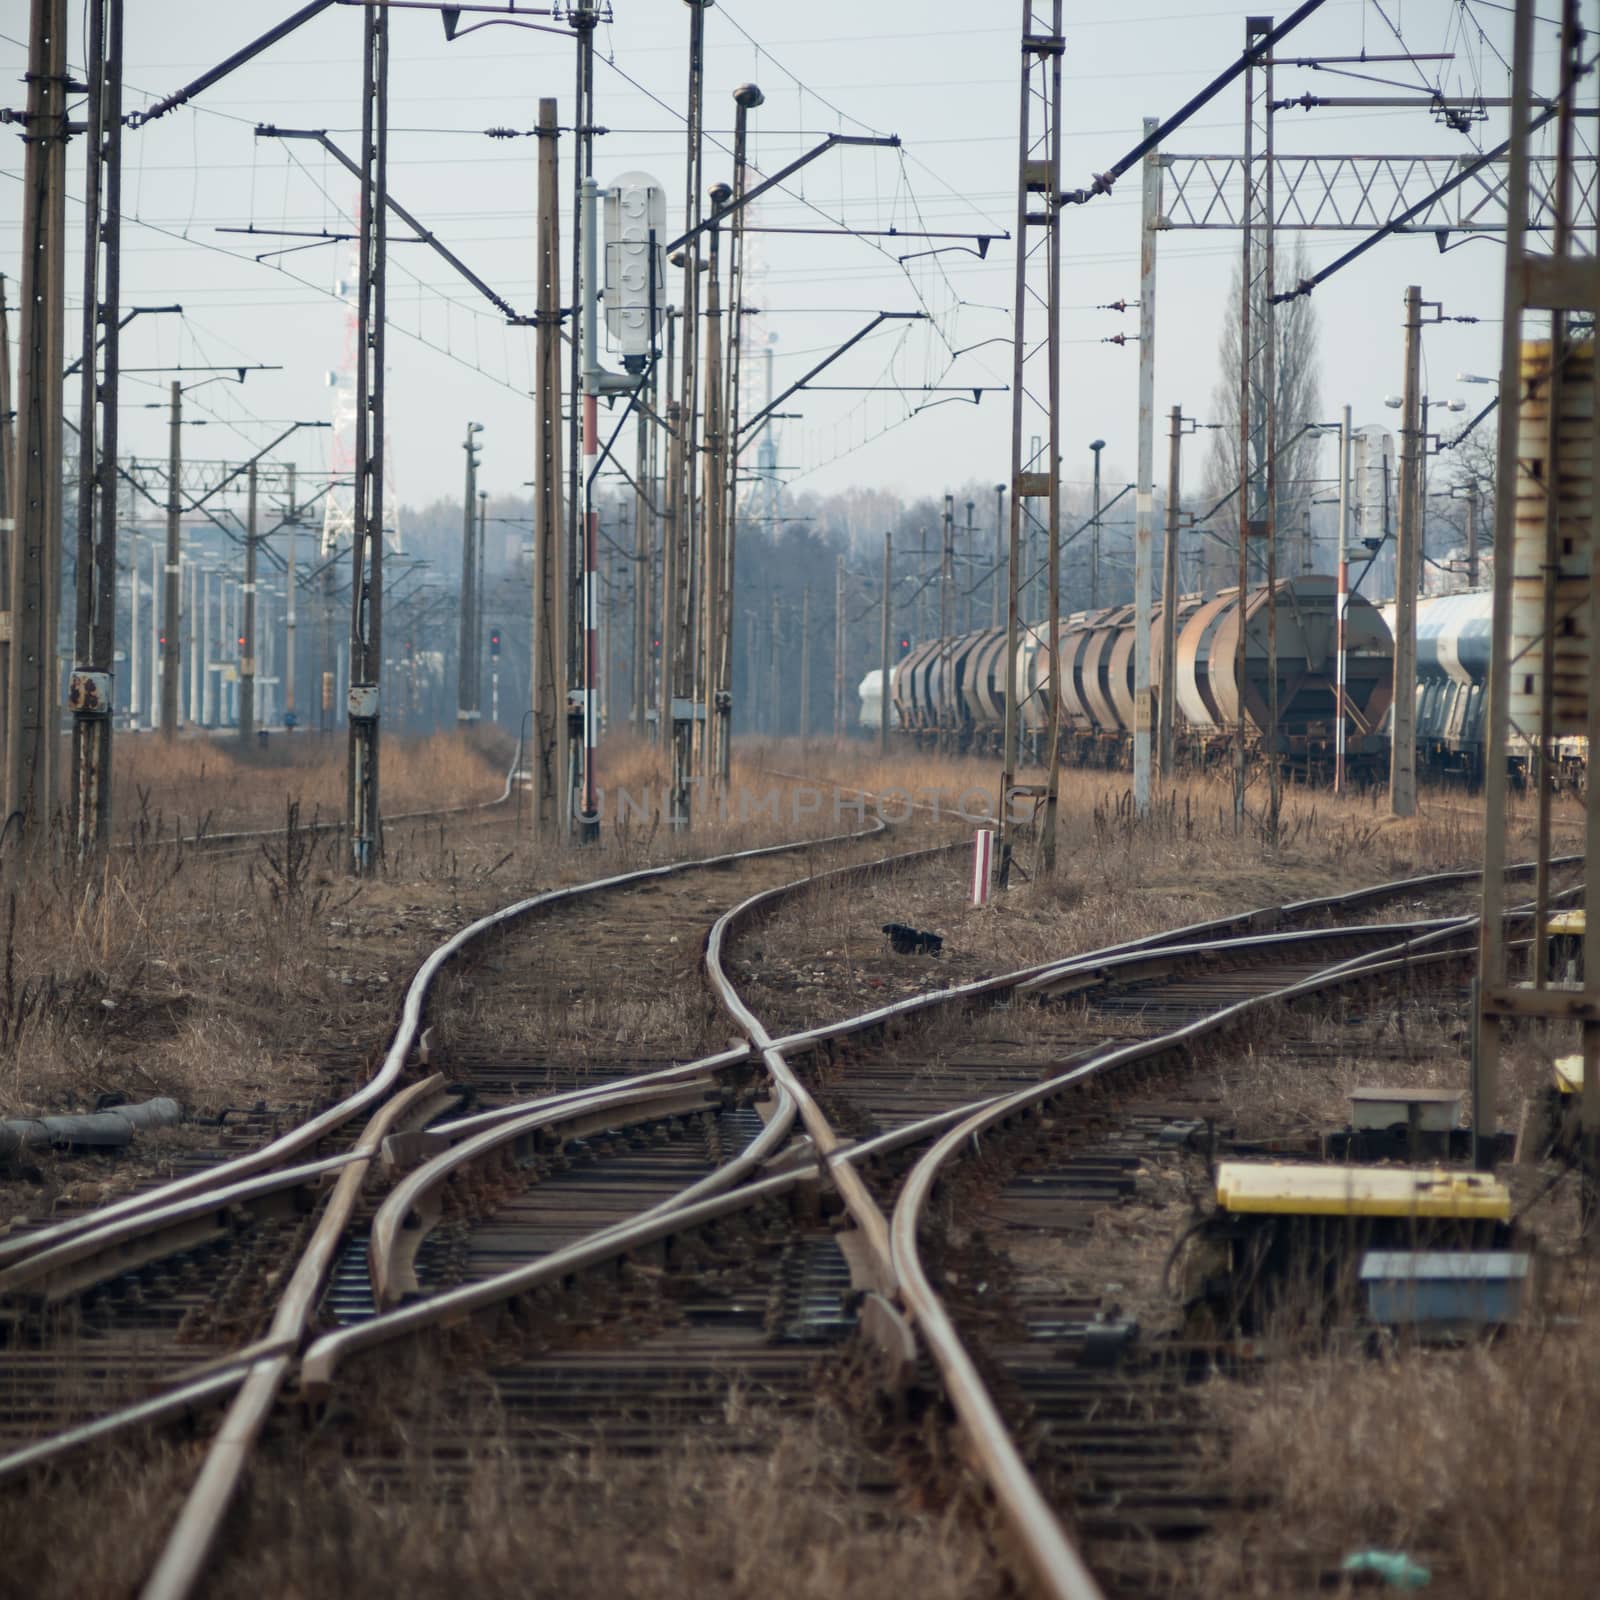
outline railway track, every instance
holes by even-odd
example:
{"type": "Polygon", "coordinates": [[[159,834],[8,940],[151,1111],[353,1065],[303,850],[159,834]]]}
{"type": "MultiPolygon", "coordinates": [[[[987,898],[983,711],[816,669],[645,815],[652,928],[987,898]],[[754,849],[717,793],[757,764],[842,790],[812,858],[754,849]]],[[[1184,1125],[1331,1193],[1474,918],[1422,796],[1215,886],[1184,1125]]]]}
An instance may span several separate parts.
{"type": "MultiPolygon", "coordinates": [[[[571,1448],[576,1436],[658,1451],[714,1416],[731,1375],[782,1411],[802,1406],[827,1359],[862,1332],[891,1384],[908,1383],[920,1360],[899,1259],[903,1176],[917,1149],[974,1114],[1034,1094],[1065,1061],[1089,1064],[1113,1056],[1128,1024],[1086,1043],[1081,1013],[1050,1021],[1020,1049],[927,1053],[913,1062],[886,1036],[936,1017],[969,1019],[1048,988],[1095,994],[1126,1016],[1130,984],[1164,989],[1168,1004],[1217,1006],[1218,962],[1226,946],[1244,987],[1295,982],[1424,938],[1445,946],[1469,936],[1459,918],[1339,929],[1304,927],[1384,902],[1459,888],[1465,873],[1261,911],[899,1004],[802,1035],[775,1038],[745,1009],[721,967],[724,944],[805,888],[777,850],[742,858],[737,870],[772,877],[711,926],[706,966],[718,997],[745,1038],[691,1061],[639,1050],[637,1029],[621,1028],[612,1042],[564,1031],[595,981],[598,900],[646,899],[657,949],[643,959],[636,917],[620,951],[650,988],[692,973],[713,897],[705,873],[661,868],[509,906],[440,947],[418,975],[422,992],[470,944],[493,1005],[428,1037],[411,997],[384,1070],[389,1081],[343,1121],[381,1100],[416,1042],[458,1082],[432,1072],[389,1101],[337,1157],[283,1167],[307,1142],[238,1177],[253,1199],[273,1186],[303,1201],[331,1182],[336,1190],[265,1332],[253,1346],[209,1346],[184,1368],[142,1376],[164,1396],[110,1418],[99,1391],[76,1432],[39,1413],[7,1422],[36,1443],[2,1463],[13,1473],[106,1436],[114,1425],[155,1421],[234,1397],[234,1408],[146,1593],[186,1594],[202,1569],[235,1480],[304,1344],[314,1309],[326,1328],[297,1370],[303,1401],[377,1387],[389,1419],[350,1447],[375,1482],[396,1475],[393,1387],[344,1375],[418,1339],[494,1375],[498,1419],[519,1459],[571,1448]],[[495,971],[494,933],[560,901],[574,914],[566,937],[547,941],[540,972],[495,971]],[[487,1018],[523,1010],[548,1021],[557,996],[566,1015],[511,1050],[487,1018]],[[404,1172],[381,1203],[363,1198],[369,1174],[404,1172]],[[1238,929],[1270,923],[1284,932],[1241,936],[1238,929]]],[[[109,1241],[81,1225],[3,1268],[36,1285],[52,1248],[79,1262],[109,1241]]],[[[137,1237],[197,1221],[135,1205],[113,1220],[137,1237]]],[[[215,1218],[245,1198],[198,1184],[181,1203],[215,1218]]],[[[150,1245],[154,1283],[189,1252],[150,1245]]],[[[429,1455],[460,1460],[462,1438],[446,1426],[429,1455]]],[[[887,870],[881,859],[833,869],[845,883],[887,870]]],[[[915,1330],[939,1353],[924,1324],[927,1307],[914,1310],[915,1330]]],[[[48,1345],[40,1346],[40,1388],[49,1389],[48,1345]]],[[[418,1415],[406,1439],[428,1438],[418,1415]]]]}
{"type": "MultiPolygon", "coordinates": [[[[654,972],[664,991],[686,976],[697,981],[698,942],[688,930],[706,922],[690,880],[739,881],[739,873],[775,875],[774,859],[819,848],[815,840],[660,867],[531,897],[482,920],[436,949],[411,987],[394,1041],[377,1074],[356,1092],[260,1148],[90,1214],[0,1242],[0,1294],[13,1319],[12,1401],[0,1421],[14,1467],[41,1445],[46,1451],[107,1436],[114,1427],[215,1403],[268,1365],[281,1374],[330,1275],[338,1297],[348,1270],[343,1240],[383,1139],[435,1119],[469,1092],[484,1106],[524,1085],[547,1089],[570,1064],[571,1054],[537,1062],[523,1049],[519,1079],[490,1057],[472,1074],[470,1026],[459,1029],[454,1053],[464,1081],[449,1091],[436,1071],[396,1093],[414,1053],[426,1059],[441,1046],[421,1025],[431,985],[467,958],[494,963],[483,951],[508,929],[533,917],[555,931],[547,944],[567,960],[542,960],[537,988],[567,995],[598,972],[596,960],[631,955],[643,978],[651,965],[638,959],[636,930],[614,950],[598,944],[607,916],[594,903],[648,895],[653,927],[682,921],[685,939],[661,941],[668,969],[654,972]],[[285,1281],[291,1292],[274,1306],[285,1281]]],[[[604,1074],[591,1060],[588,1081],[604,1074]]]]}

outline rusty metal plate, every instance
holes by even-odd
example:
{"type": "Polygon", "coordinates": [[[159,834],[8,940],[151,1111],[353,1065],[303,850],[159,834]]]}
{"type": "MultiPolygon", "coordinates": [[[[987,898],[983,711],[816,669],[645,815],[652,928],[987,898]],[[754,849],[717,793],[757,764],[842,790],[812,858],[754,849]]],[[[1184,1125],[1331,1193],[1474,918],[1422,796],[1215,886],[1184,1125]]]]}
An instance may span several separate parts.
{"type": "Polygon", "coordinates": [[[74,715],[91,716],[106,716],[112,711],[112,675],[107,672],[76,668],[70,676],[66,706],[74,715]]]}
{"type": "Polygon", "coordinates": [[[1516,483],[1509,709],[1515,735],[1537,739],[1541,730],[1541,704],[1545,670],[1547,585],[1554,600],[1551,632],[1551,726],[1542,731],[1553,736],[1587,734],[1591,646],[1588,629],[1594,499],[1594,352],[1592,342],[1572,346],[1561,374],[1557,463],[1552,486],[1549,460],[1550,342],[1534,341],[1522,346],[1521,380],[1525,399],[1520,413],[1516,483]],[[1555,563],[1547,575],[1547,522],[1553,488],[1555,499],[1555,563]]]}
{"type": "Polygon", "coordinates": [[[1015,495],[1019,497],[1048,498],[1053,490],[1052,477],[1051,473],[1029,472],[1019,472],[1016,477],[1015,495]]]}

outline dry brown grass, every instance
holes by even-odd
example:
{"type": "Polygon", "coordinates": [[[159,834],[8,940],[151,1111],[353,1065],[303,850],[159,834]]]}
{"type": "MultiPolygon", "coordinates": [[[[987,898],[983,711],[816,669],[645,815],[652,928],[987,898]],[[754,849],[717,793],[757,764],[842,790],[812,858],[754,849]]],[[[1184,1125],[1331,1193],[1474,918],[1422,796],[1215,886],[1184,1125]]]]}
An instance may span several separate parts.
{"type": "Polygon", "coordinates": [[[1190,1592],[1272,1597],[1331,1592],[1318,1579],[1352,1550],[1375,1548],[1404,1551],[1435,1572],[1430,1591],[1470,1600],[1562,1600],[1600,1593],[1600,1461],[1593,1444],[1600,1427],[1600,1375],[1593,1356],[1600,1325],[1591,1293],[1585,1315],[1567,1327],[1528,1330],[1494,1343],[1457,1350],[1411,1348],[1380,1362],[1344,1354],[1273,1365],[1257,1384],[1212,1383],[1208,1400],[1232,1442],[1226,1470],[1237,1489],[1269,1497],[1268,1514],[1242,1517],[1207,1551],[1207,1564],[1190,1592]]]}
{"type": "MultiPolygon", "coordinates": [[[[266,746],[247,747],[224,735],[183,737],[170,745],[151,735],[120,737],[114,744],[115,833],[123,838],[142,824],[192,833],[198,823],[208,832],[280,825],[286,803],[297,801],[305,818],[335,819],[344,814],[347,744],[343,730],[333,734],[274,735],[266,746]]],[[[470,737],[450,732],[419,739],[385,737],[382,764],[383,808],[387,814],[468,804],[497,797],[515,752],[515,741],[492,729],[470,737]]]]}
{"type": "MultiPolygon", "coordinates": [[[[813,1416],[783,1418],[729,1392],[726,1417],[716,1429],[682,1435],[667,1452],[650,1457],[597,1451],[521,1461],[491,1415],[451,1418],[452,1429],[471,1430],[471,1457],[462,1472],[445,1472],[421,1451],[375,1479],[333,1451],[283,1442],[267,1445],[219,1544],[205,1592],[219,1595],[340,1596],[345,1600],[468,1594],[488,1600],[582,1600],[782,1597],[798,1600],[865,1600],[913,1592],[923,1600],[986,1600],[1008,1592],[987,1546],[956,1514],[912,1508],[885,1486],[892,1469],[858,1445],[844,1416],[825,1405],[813,1416]]],[[[132,1592],[158,1554],[194,1465],[187,1450],[119,1448],[0,1499],[7,1530],[6,1561],[0,1564],[0,1598],[102,1600],[132,1592]],[[71,1540],[62,1539],[66,1506],[94,1507],[94,1515],[73,1518],[71,1540]]]]}
{"type": "MultiPolygon", "coordinates": [[[[812,815],[780,784],[776,809],[722,821],[713,812],[684,834],[630,817],[592,846],[535,841],[513,803],[487,814],[386,825],[383,871],[361,883],[348,878],[335,836],[274,837],[230,859],[168,845],[181,812],[185,835],[208,813],[212,832],[241,826],[282,827],[291,806],[302,823],[342,815],[343,744],[310,739],[281,742],[286,757],[261,766],[201,741],[182,741],[164,756],[158,741],[120,741],[119,792],[126,798],[139,783],[140,826],[119,830],[134,846],[113,851],[92,875],[46,869],[15,895],[11,936],[5,935],[11,904],[0,898],[0,1115],[87,1109],[103,1094],[172,1095],[201,1118],[262,1101],[286,1111],[324,1097],[364,1074],[386,1037],[405,984],[427,949],[485,912],[538,891],[654,864],[837,831],[831,813],[812,815]]],[[[387,741],[384,761],[385,813],[498,794],[510,754],[448,735],[418,743],[387,741]]],[[[127,1157],[41,1158],[36,1179],[0,1184],[0,1217],[45,1211],[77,1185],[119,1185],[154,1169],[183,1141],[164,1137],[139,1141],[127,1157]]],[[[641,996],[634,1011],[590,1003],[566,1037],[576,1047],[636,1025],[688,1046],[699,1021],[679,1000],[641,996]]],[[[649,749],[621,749],[606,770],[643,793],[656,759],[649,749]]]]}
{"type": "MultiPolygon", "coordinates": [[[[1209,918],[1481,860],[1482,844],[1466,801],[1426,795],[1420,817],[1395,823],[1376,795],[1342,797],[1296,788],[1288,792],[1278,839],[1268,839],[1257,817],[1236,833],[1229,784],[1220,778],[1190,777],[1168,788],[1147,819],[1135,819],[1122,774],[1064,771],[1059,808],[1057,873],[1047,880],[1038,871],[1036,839],[1024,831],[1013,888],[981,909],[970,906],[970,859],[959,853],[864,886],[821,885],[785,910],[770,928],[739,942],[736,953],[757,1010],[768,1004],[793,1026],[810,1026],[887,1000],[1087,951],[1209,918]],[[942,934],[946,947],[940,960],[892,955],[880,927],[893,920],[942,934]]],[[[814,746],[751,751],[751,764],[807,773],[815,786],[853,786],[878,797],[868,807],[892,817],[905,814],[907,797],[941,812],[943,837],[969,835],[978,824],[957,814],[993,808],[996,774],[993,762],[927,757],[878,761],[874,752],[814,746]]],[[[1513,846],[1526,848],[1529,818],[1524,807],[1512,831],[1513,846]]],[[[1563,824],[1571,822],[1571,801],[1557,802],[1563,824]]]]}
{"type": "Polygon", "coordinates": [[[442,1504],[425,1465],[408,1470],[385,1503],[347,1471],[309,1493],[296,1467],[258,1479],[240,1547],[249,1553],[218,1571],[219,1592],[364,1596],[465,1592],[486,1596],[672,1599],[686,1595],[841,1600],[914,1592],[928,1600],[999,1594],[993,1560],[972,1533],[949,1517],[909,1509],[862,1480],[863,1462],[838,1414],[788,1421],[738,1411],[735,1397],[724,1427],[683,1436],[667,1454],[641,1459],[595,1452],[523,1466],[487,1439],[457,1504],[442,1504]]]}

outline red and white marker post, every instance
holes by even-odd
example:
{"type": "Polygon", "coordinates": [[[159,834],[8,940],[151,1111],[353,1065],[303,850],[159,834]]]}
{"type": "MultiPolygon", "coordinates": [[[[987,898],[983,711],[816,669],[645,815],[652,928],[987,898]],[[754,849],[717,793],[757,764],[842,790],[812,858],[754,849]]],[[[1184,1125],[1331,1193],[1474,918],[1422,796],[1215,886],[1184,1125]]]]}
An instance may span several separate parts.
{"type": "Polygon", "coordinates": [[[972,905],[980,907],[988,903],[991,890],[995,829],[983,828],[976,831],[974,845],[972,892],[972,905]]]}

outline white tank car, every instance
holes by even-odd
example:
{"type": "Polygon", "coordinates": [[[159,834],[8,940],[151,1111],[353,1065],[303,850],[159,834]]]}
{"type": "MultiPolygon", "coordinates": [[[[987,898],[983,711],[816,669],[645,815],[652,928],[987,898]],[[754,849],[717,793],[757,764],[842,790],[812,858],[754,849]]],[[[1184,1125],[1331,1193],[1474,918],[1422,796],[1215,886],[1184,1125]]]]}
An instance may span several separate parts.
{"type": "MultiPolygon", "coordinates": [[[[858,687],[859,706],[858,725],[862,730],[878,731],[881,725],[883,698],[881,670],[875,669],[865,675],[858,687]]],[[[889,687],[892,695],[896,669],[892,666],[889,670],[889,687]]]]}

